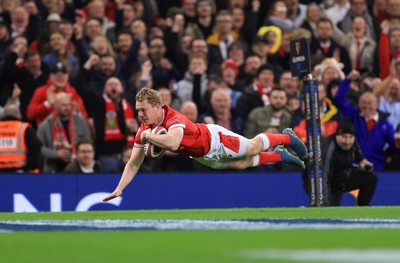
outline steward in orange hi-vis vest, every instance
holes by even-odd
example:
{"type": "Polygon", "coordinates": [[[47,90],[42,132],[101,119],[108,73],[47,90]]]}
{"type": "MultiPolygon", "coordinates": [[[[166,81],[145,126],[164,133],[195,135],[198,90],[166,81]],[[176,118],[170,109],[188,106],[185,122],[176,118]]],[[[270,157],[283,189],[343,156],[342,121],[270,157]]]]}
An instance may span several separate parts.
{"type": "Polygon", "coordinates": [[[9,120],[0,122],[0,169],[21,169],[25,167],[27,163],[27,149],[25,141],[25,134],[26,130],[30,125],[17,120],[9,120]]]}
{"type": "Polygon", "coordinates": [[[35,132],[28,123],[21,122],[21,115],[18,106],[12,104],[6,106],[4,112],[4,116],[0,121],[0,173],[12,173],[35,172],[39,167],[41,155],[41,148],[42,144],[37,137],[35,132]]]}

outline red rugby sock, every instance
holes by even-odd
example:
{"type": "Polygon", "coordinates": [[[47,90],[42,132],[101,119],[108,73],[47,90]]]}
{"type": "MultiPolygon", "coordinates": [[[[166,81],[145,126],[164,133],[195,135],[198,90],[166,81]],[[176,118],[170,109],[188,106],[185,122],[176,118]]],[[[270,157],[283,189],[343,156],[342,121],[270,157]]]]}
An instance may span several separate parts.
{"type": "Polygon", "coordinates": [[[290,136],[287,134],[278,134],[264,133],[268,138],[270,143],[269,147],[273,147],[281,144],[286,145],[290,144],[290,136]]]}
{"type": "Polygon", "coordinates": [[[259,165],[266,163],[281,162],[282,160],[281,156],[278,153],[274,152],[262,152],[258,155],[259,157],[259,165]]]}

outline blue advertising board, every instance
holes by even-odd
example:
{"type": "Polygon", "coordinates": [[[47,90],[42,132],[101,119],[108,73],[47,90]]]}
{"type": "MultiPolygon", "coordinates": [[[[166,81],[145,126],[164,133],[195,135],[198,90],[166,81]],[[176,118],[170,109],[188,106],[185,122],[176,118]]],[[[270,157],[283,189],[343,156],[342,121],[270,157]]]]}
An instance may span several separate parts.
{"type": "MultiPolygon", "coordinates": [[[[117,198],[107,203],[102,202],[102,198],[113,191],[120,178],[120,174],[0,174],[0,212],[77,211],[102,210],[134,210],[157,209],[184,209],[207,208],[278,207],[294,207],[309,206],[309,200],[303,189],[300,174],[296,173],[238,173],[148,173],[138,174],[133,181],[125,190],[122,197],[117,198]]],[[[378,187],[371,205],[400,205],[400,173],[381,173],[379,177],[378,187]]],[[[354,200],[348,196],[343,199],[343,205],[354,205],[354,200]]]]}

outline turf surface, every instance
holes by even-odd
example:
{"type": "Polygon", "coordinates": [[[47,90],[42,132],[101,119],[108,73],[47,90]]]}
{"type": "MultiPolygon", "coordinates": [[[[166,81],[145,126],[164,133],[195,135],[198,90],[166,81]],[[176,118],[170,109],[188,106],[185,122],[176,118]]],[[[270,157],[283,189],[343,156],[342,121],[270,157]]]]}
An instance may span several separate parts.
{"type": "MultiPolygon", "coordinates": [[[[359,255],[372,249],[391,249],[400,252],[400,229],[364,229],[360,230],[346,229],[344,230],[274,230],[252,231],[130,231],[86,232],[23,232],[1,233],[0,240],[1,262],[116,262],[163,262],[179,263],[184,262],[203,263],[214,262],[218,263],[253,262],[358,262],[353,260],[347,261],[326,261],[321,259],[314,261],[281,260],[273,259],[253,259],[246,256],[244,251],[253,250],[278,249],[290,252],[295,250],[316,249],[329,252],[335,249],[355,249],[359,255]]],[[[235,209],[185,210],[151,211],[121,211],[95,212],[31,213],[27,214],[15,213],[0,213],[0,220],[82,220],[105,219],[251,219],[276,218],[400,218],[400,207],[342,207],[340,208],[301,208],[235,209]]],[[[367,262],[386,262],[377,260],[367,262]]]]}
{"type": "Polygon", "coordinates": [[[400,207],[392,206],[386,207],[339,207],[317,208],[262,208],[232,209],[223,209],[171,210],[150,210],[128,211],[107,211],[77,212],[63,212],[59,213],[51,212],[29,213],[0,213],[0,220],[69,220],[118,219],[248,219],[271,218],[400,218],[400,207]]]}

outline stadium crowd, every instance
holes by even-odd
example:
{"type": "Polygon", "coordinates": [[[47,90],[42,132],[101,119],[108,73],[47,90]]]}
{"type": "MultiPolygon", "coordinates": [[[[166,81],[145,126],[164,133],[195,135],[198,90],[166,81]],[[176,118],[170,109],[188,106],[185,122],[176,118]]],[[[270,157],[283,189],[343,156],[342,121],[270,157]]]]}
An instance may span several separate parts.
{"type": "MultiPolygon", "coordinates": [[[[179,111],[193,121],[220,125],[250,139],[260,132],[279,133],[290,126],[302,140],[306,141],[306,125],[301,81],[292,77],[290,69],[290,40],[304,37],[310,40],[311,62],[318,85],[322,138],[336,134],[339,121],[345,116],[351,118],[355,128],[355,136],[363,155],[371,162],[375,171],[400,169],[400,0],[284,0],[280,1],[236,0],[2,0],[0,8],[0,116],[0,151],[6,151],[8,159],[0,161],[0,170],[8,173],[13,171],[55,173],[67,172],[86,173],[95,172],[120,173],[128,159],[140,122],[135,111],[135,95],[143,86],[160,91],[164,103],[179,111]],[[20,148],[14,152],[10,150],[15,143],[5,139],[12,129],[17,130],[14,136],[20,148]],[[18,126],[4,125],[10,121],[31,124],[18,126]]],[[[206,169],[191,159],[169,152],[163,159],[145,161],[141,172],[202,171],[206,169]]],[[[286,168],[274,167],[278,171],[286,168]]]]}

